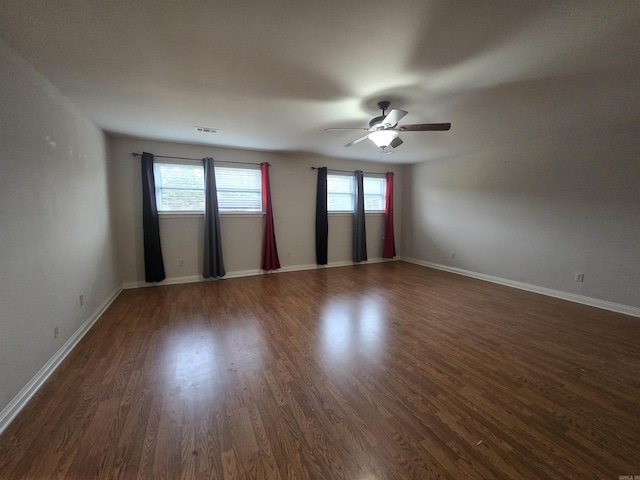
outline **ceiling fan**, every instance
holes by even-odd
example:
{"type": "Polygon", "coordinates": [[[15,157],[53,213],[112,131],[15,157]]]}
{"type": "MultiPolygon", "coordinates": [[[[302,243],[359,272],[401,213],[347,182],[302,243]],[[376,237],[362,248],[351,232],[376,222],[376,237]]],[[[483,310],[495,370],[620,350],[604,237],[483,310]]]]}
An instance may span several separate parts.
{"type": "Polygon", "coordinates": [[[358,130],[369,131],[366,135],[348,143],[343,147],[349,147],[358,143],[366,139],[370,139],[378,147],[383,150],[388,147],[396,148],[404,142],[399,136],[399,132],[436,131],[448,131],[451,127],[451,123],[436,123],[412,124],[399,126],[398,123],[408,112],[403,110],[393,109],[387,114],[385,113],[391,103],[388,101],[381,101],[377,104],[382,113],[380,116],[374,117],[369,123],[369,128],[329,128],[324,131],[358,130]]]}

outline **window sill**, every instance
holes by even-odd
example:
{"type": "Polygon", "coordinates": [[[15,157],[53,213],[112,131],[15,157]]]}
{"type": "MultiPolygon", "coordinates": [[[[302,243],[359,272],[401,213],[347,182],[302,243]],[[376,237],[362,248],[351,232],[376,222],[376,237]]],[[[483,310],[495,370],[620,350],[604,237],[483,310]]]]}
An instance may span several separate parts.
{"type": "Polygon", "coordinates": [[[260,218],[266,215],[264,212],[253,212],[249,213],[239,212],[220,212],[219,216],[224,217],[231,217],[254,218],[260,218]]]}
{"type": "MultiPolygon", "coordinates": [[[[203,212],[159,212],[159,217],[164,219],[171,218],[178,218],[182,219],[189,218],[203,218],[204,214],[203,212]]],[[[241,217],[243,218],[262,217],[266,214],[263,212],[220,212],[220,217],[241,217]]]]}
{"type": "MultiPolygon", "coordinates": [[[[328,212],[329,217],[330,216],[353,216],[354,212],[328,212]]],[[[384,211],[375,211],[373,212],[365,212],[365,215],[384,215],[384,211]]]]}
{"type": "Polygon", "coordinates": [[[192,218],[199,218],[203,217],[203,213],[199,212],[158,212],[159,218],[164,219],[174,219],[181,218],[179,219],[192,218]]]}

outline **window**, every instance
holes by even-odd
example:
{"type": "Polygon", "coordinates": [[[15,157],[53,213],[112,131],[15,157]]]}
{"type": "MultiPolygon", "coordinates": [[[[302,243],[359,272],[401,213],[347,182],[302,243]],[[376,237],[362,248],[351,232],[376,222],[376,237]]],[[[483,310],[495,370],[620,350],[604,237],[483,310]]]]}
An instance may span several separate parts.
{"type": "MultiPolygon", "coordinates": [[[[329,212],[353,212],[355,207],[355,177],[352,175],[343,175],[327,174],[327,206],[329,212]]],[[[385,207],[386,181],[385,177],[363,177],[365,211],[370,213],[377,212],[384,212],[385,207]]]]}
{"type": "Polygon", "coordinates": [[[382,177],[364,177],[363,181],[365,210],[367,212],[384,212],[385,208],[386,192],[386,178],[382,177]]]}
{"type": "MultiPolygon", "coordinates": [[[[205,203],[204,194],[204,170],[203,165],[163,163],[154,163],[154,172],[156,187],[156,197],[158,212],[204,212],[205,203]]],[[[219,212],[262,212],[261,171],[257,168],[220,167],[216,165],[215,170],[219,212]]]]}
{"type": "Polygon", "coordinates": [[[204,196],[204,166],[180,164],[154,163],[154,176],[156,187],[156,196],[157,208],[159,212],[203,212],[205,203],[204,196]]]}
{"type": "Polygon", "coordinates": [[[219,212],[262,212],[261,169],[253,168],[217,167],[216,165],[215,173],[219,212]]]}
{"type": "Polygon", "coordinates": [[[351,212],[354,210],[355,196],[355,180],[354,176],[342,175],[337,175],[327,174],[327,210],[330,212],[351,212]]]}

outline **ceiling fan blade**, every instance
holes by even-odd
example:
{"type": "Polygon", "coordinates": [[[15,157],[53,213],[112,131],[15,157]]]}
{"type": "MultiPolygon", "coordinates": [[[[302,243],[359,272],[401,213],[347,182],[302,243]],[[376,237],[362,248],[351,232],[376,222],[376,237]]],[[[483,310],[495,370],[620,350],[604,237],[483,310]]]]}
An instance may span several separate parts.
{"type": "Polygon", "coordinates": [[[408,112],[403,110],[396,109],[392,109],[386,116],[378,125],[382,125],[386,126],[391,127],[395,126],[408,112]]]}
{"type": "Polygon", "coordinates": [[[349,147],[367,139],[368,137],[368,135],[366,135],[353,141],[343,146],[345,147],[349,147]]]}
{"type": "Polygon", "coordinates": [[[350,128],[326,128],[325,131],[338,131],[357,130],[368,131],[369,129],[367,128],[354,127],[350,128]]]}
{"type": "Polygon", "coordinates": [[[399,137],[395,137],[389,145],[390,147],[395,148],[403,143],[403,140],[399,137]]]}
{"type": "Polygon", "coordinates": [[[399,131],[448,131],[451,127],[451,123],[430,123],[426,124],[420,124],[404,125],[398,128],[399,131]]]}

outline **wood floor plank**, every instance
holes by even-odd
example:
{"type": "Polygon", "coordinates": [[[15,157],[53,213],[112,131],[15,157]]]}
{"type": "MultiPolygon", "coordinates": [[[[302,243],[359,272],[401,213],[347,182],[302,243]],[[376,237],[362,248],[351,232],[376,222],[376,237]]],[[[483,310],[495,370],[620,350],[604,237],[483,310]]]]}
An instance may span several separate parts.
{"type": "Polygon", "coordinates": [[[635,318],[401,262],[384,263],[123,291],[0,438],[0,478],[5,479],[263,479],[276,480],[355,479],[532,479],[617,478],[621,475],[640,475],[640,321],[635,318]]]}

